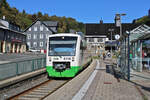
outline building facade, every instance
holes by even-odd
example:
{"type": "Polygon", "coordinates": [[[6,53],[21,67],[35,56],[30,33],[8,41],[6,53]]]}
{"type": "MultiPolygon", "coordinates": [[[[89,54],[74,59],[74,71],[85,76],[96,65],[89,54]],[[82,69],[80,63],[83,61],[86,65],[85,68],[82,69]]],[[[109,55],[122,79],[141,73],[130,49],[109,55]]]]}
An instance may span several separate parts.
{"type": "MultiPolygon", "coordinates": [[[[103,21],[100,21],[100,23],[88,23],[84,26],[86,26],[86,30],[85,34],[87,42],[87,44],[89,49],[94,51],[96,53],[100,51],[100,53],[103,52],[107,51],[108,52],[113,51],[119,48],[118,47],[119,43],[116,41],[119,41],[115,39],[116,36],[120,36],[120,27],[117,27],[115,23],[103,23],[103,21]]],[[[122,33],[127,32],[125,31],[130,30],[134,28],[138,25],[130,23],[122,23],[122,33]]]]}
{"type": "Polygon", "coordinates": [[[3,53],[21,53],[26,52],[26,35],[19,31],[20,29],[17,25],[11,24],[8,22],[4,20],[0,20],[0,52],[3,53]],[[13,29],[11,28],[9,27],[13,27],[13,29]]]}
{"type": "Polygon", "coordinates": [[[27,28],[24,32],[27,36],[27,40],[25,41],[27,41],[28,49],[31,50],[36,50],[38,51],[42,50],[46,50],[46,45],[47,39],[49,35],[57,33],[57,31],[58,23],[54,21],[42,21],[38,20],[33,23],[32,24],[32,25],[27,28]]]}

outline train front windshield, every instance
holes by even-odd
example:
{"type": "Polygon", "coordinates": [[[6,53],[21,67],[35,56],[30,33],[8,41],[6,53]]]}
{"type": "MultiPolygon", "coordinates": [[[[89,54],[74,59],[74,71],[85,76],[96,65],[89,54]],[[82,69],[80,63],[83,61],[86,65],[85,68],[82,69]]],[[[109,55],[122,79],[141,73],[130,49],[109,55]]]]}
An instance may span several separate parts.
{"type": "Polygon", "coordinates": [[[50,37],[49,40],[49,50],[48,55],[51,56],[75,56],[76,46],[77,41],[77,37],[62,36],[60,37],[50,37]]]}

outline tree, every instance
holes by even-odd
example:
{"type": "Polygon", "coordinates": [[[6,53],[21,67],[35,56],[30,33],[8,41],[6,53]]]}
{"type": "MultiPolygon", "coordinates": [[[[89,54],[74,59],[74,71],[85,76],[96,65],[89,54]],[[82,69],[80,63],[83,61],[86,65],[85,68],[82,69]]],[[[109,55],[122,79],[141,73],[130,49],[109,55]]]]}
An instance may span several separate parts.
{"type": "Polygon", "coordinates": [[[10,7],[6,0],[0,0],[0,8],[3,7],[8,10],[10,9],[10,7]]]}
{"type": "Polygon", "coordinates": [[[38,12],[37,14],[37,18],[39,18],[39,19],[43,16],[41,12],[38,12]]]}
{"type": "Polygon", "coordinates": [[[70,29],[72,29],[76,31],[82,31],[83,33],[84,29],[84,24],[82,23],[77,22],[75,19],[70,17],[68,18],[64,16],[63,17],[55,16],[57,15],[49,16],[48,14],[44,14],[43,16],[42,12],[39,11],[37,14],[27,14],[25,10],[21,11],[23,12],[19,12],[19,10],[14,7],[10,7],[6,0],[0,0],[0,17],[1,19],[3,15],[4,16],[6,17],[6,20],[10,21],[10,22],[18,25],[23,29],[27,28],[29,26],[35,21],[36,21],[38,17],[41,21],[57,21],[58,23],[58,32],[69,32],[70,29]]]}
{"type": "Polygon", "coordinates": [[[150,18],[147,16],[143,16],[143,17],[136,20],[136,23],[145,24],[150,25],[150,18]]]}
{"type": "Polygon", "coordinates": [[[34,14],[32,16],[32,22],[36,21],[38,17],[36,16],[38,15],[34,14]]]}

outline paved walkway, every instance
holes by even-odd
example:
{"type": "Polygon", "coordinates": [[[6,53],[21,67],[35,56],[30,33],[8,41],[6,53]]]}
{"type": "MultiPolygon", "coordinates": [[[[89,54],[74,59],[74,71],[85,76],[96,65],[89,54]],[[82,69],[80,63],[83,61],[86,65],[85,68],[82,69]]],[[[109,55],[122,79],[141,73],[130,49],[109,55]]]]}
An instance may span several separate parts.
{"type": "MultiPolygon", "coordinates": [[[[71,82],[68,84],[71,84],[70,87],[66,84],[67,85],[63,87],[59,90],[55,92],[46,99],[47,100],[53,100],[51,99],[60,100],[71,100],[71,98],[73,98],[79,93],[81,93],[82,98],[80,97],[76,99],[79,100],[143,100],[141,95],[137,89],[136,89],[134,84],[130,82],[124,80],[120,80],[120,82],[110,73],[106,73],[106,66],[104,62],[102,61],[100,61],[100,65],[98,69],[97,67],[93,69],[93,71],[94,73],[96,69],[97,71],[96,75],[93,80],[89,86],[88,88],[87,86],[87,91],[82,92],[78,92],[84,87],[84,85],[86,82],[86,80],[89,80],[90,75],[87,75],[88,72],[81,73],[82,75],[81,77],[80,75],[75,78],[75,81],[74,78],[72,83],[71,82]],[[80,79],[82,78],[82,82],[80,79]],[[84,79],[85,81],[84,83],[83,81],[84,79]],[[83,83],[82,85],[79,83],[83,83]]],[[[92,72],[91,76],[93,74],[92,72]]],[[[95,67],[94,65],[93,67],[95,67]]],[[[89,68],[91,68],[90,66],[89,68]]],[[[86,71],[88,71],[87,69],[86,71]]]]}
{"type": "MultiPolygon", "coordinates": [[[[104,70],[99,70],[99,71],[96,76],[95,79],[88,90],[86,94],[82,100],[142,100],[142,98],[140,94],[135,87],[134,84],[131,83],[124,80],[120,80],[120,82],[115,78],[114,77],[114,76],[109,73],[105,73],[107,72],[104,70]]],[[[99,67],[103,67],[106,66],[101,60],[101,66],[99,67]]]]}
{"type": "Polygon", "coordinates": [[[135,85],[136,83],[136,85],[140,90],[145,97],[148,99],[146,100],[150,100],[150,72],[143,72],[145,71],[141,72],[135,72],[135,71],[131,73],[131,83],[132,81],[135,85]]]}

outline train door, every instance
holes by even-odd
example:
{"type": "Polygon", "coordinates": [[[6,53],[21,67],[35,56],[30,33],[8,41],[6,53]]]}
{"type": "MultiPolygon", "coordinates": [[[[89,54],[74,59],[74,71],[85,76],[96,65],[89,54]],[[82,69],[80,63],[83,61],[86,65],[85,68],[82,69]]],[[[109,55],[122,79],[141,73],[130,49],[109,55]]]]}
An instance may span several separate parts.
{"type": "Polygon", "coordinates": [[[2,52],[2,41],[0,41],[0,52],[2,52]]]}
{"type": "Polygon", "coordinates": [[[83,51],[83,43],[81,39],[80,46],[80,64],[83,65],[84,58],[83,51]]]}

